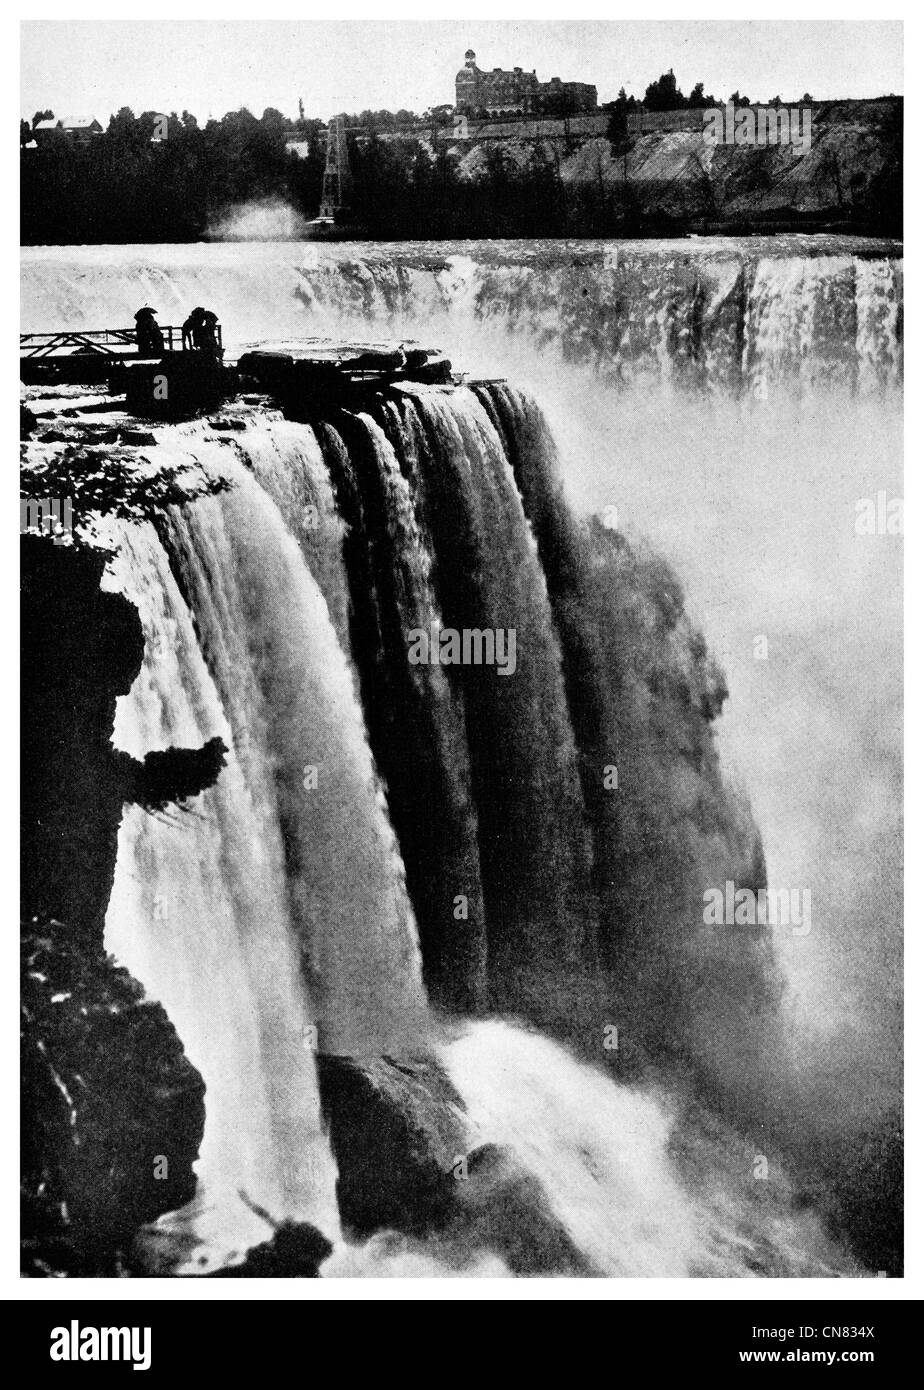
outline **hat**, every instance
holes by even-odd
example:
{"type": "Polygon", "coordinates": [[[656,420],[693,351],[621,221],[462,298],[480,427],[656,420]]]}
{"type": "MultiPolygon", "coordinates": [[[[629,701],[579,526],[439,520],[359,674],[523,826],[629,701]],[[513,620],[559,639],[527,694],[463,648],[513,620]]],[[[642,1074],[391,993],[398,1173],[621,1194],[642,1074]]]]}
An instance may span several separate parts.
{"type": "Polygon", "coordinates": [[[145,305],[135,313],[134,317],[137,319],[144,315],[150,314],[151,315],[156,315],[157,311],[148,305],[145,305]]]}

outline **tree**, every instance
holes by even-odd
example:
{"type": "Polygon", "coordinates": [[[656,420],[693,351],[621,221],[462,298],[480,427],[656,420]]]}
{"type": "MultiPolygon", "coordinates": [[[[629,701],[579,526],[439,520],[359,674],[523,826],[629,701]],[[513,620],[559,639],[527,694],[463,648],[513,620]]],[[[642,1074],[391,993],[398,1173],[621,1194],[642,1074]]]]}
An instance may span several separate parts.
{"type": "Polygon", "coordinates": [[[610,143],[612,155],[618,155],[627,151],[630,145],[628,126],[628,100],[623,87],[616,101],[610,104],[610,115],[606,132],[606,136],[610,143]]]}
{"type": "Polygon", "coordinates": [[[735,106],[750,106],[750,99],[746,96],[741,95],[738,91],[735,91],[728,100],[735,106]]]}
{"type": "Polygon", "coordinates": [[[806,92],[802,96],[801,100],[804,105],[810,105],[813,103],[813,99],[810,93],[806,92]]]}
{"type": "Polygon", "coordinates": [[[720,104],[712,94],[704,95],[704,84],[699,81],[693,88],[688,99],[687,105],[692,109],[708,109],[717,107],[720,104]]]}
{"type": "Polygon", "coordinates": [[[670,111],[684,108],[685,101],[682,93],[679,89],[672,68],[655,82],[651,83],[646,89],[644,99],[644,104],[647,109],[654,111],[670,111]]]}
{"type": "Polygon", "coordinates": [[[267,107],[264,110],[259,122],[268,130],[273,133],[283,133],[286,127],[286,120],[282,113],[276,109],[267,107]]]}
{"type": "Polygon", "coordinates": [[[41,121],[54,119],[54,112],[50,109],[44,110],[36,111],[32,119],[32,128],[34,129],[38,124],[41,121]]]}
{"type": "Polygon", "coordinates": [[[28,121],[20,119],[20,145],[23,146],[31,140],[32,130],[28,121]]]}
{"type": "MultiPolygon", "coordinates": [[[[136,124],[145,141],[150,141],[160,127],[161,113],[152,111],[145,111],[138,116],[136,124]]],[[[168,120],[168,134],[169,132],[169,118],[168,120]]]]}

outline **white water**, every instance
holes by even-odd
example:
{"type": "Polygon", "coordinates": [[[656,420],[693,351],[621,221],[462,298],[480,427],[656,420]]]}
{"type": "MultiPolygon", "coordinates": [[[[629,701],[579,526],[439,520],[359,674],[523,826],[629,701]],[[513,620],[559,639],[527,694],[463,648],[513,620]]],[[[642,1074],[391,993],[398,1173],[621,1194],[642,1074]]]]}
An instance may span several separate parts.
{"type": "Polygon", "coordinates": [[[552,1041],[496,1021],[478,1026],[448,1048],[445,1055],[450,1076],[466,1100],[468,1112],[479,1139],[511,1145],[530,1170],[540,1178],[557,1214],[580,1250],[602,1274],[623,1277],[677,1277],[689,1274],[700,1248],[694,1208],[671,1167],[666,1148],[672,1121],[656,1099],[632,1088],[615,1086],[605,1075],[577,1062],[552,1041]]]}
{"type": "Polygon", "coordinates": [[[116,879],[107,920],[107,946],[164,1005],[206,1083],[208,1124],[198,1167],[200,1187],[190,1218],[207,1268],[268,1237],[267,1227],[240,1202],[238,1188],[276,1217],[308,1219],[333,1237],[339,1229],[333,1192],[335,1170],[320,1118],[314,1051],[398,1054],[421,1043],[424,1003],[412,913],[347,664],[322,597],[274,504],[242,469],[233,492],[220,501],[205,500],[172,517],[173,545],[194,609],[187,609],[157,537],[150,528],[119,528],[111,581],[137,604],[147,638],[144,667],[129,696],[120,700],[114,743],[136,757],[171,746],[197,746],[217,733],[232,751],[220,780],[186,811],[155,815],[130,807],[122,822],[116,879]],[[309,762],[318,768],[318,788],[306,791],[303,771],[309,762]],[[307,993],[300,979],[300,965],[312,983],[307,993]]]}
{"type": "MultiPolygon", "coordinates": [[[[668,1094],[640,1086],[620,1086],[546,1037],[507,1022],[492,1020],[464,1026],[458,1037],[440,1047],[440,1057],[466,1105],[470,1142],[507,1145],[541,1185],[554,1217],[597,1276],[616,1278],[677,1278],[842,1277],[863,1274],[826,1235],[811,1213],[794,1213],[777,1172],[773,1191],[752,1179],[753,1152],[730,1135],[717,1136],[687,1120],[685,1144],[691,1154],[682,1174],[673,1143],[679,1124],[668,1094]]],[[[324,1277],[422,1278],[427,1277],[510,1277],[511,1271],[490,1244],[491,1219],[478,1211],[484,1198],[473,1185],[461,1198],[470,1213],[472,1233],[419,1241],[382,1232],[361,1246],[340,1245],[323,1268],[324,1277]]]]}
{"type": "MultiPolygon", "coordinates": [[[[308,1218],[326,1230],[337,1230],[333,1164],[322,1128],[309,1031],[314,1022],[301,989],[285,890],[280,831],[265,757],[250,757],[246,770],[233,752],[219,781],[185,813],[154,814],[127,807],[121,828],[116,876],[107,919],[106,947],[164,1004],[190,1059],[205,1079],[208,1120],[197,1169],[200,1181],[191,1226],[201,1245],[193,1254],[193,1267],[218,1265],[268,1236],[267,1228],[237,1196],[240,1188],[275,1215],[308,1218]]],[[[137,604],[147,637],[144,666],[129,696],[120,700],[114,743],[136,757],[172,746],[197,746],[216,734],[232,745],[229,724],[202,655],[189,614],[153,530],[124,527],[117,536],[120,551],[113,567],[113,582],[137,604]]]]}
{"type": "Polygon", "coordinates": [[[207,303],[219,314],[230,354],[253,341],[311,335],[432,339],[472,373],[502,375],[522,359],[550,353],[623,382],[655,376],[721,391],[740,373],[756,388],[766,379],[812,389],[831,369],[870,390],[898,384],[902,352],[897,335],[903,264],[875,242],[852,238],[793,236],[773,238],[714,238],[664,242],[358,243],[331,246],[278,242],[143,246],[33,247],[21,251],[22,329],[32,331],[129,325],[139,302],[152,303],[164,324],[182,322],[192,304],[207,303]]]}
{"type": "Polygon", "coordinates": [[[424,1002],[413,914],[405,892],[403,869],[370,753],[347,659],[339,644],[323,596],[273,502],[242,468],[230,469],[235,489],[219,501],[205,501],[191,508],[171,546],[183,570],[200,634],[245,764],[266,756],[287,856],[285,875],[293,920],[316,1001],[321,1050],[355,1055],[402,1054],[420,1035],[424,1002]]]}

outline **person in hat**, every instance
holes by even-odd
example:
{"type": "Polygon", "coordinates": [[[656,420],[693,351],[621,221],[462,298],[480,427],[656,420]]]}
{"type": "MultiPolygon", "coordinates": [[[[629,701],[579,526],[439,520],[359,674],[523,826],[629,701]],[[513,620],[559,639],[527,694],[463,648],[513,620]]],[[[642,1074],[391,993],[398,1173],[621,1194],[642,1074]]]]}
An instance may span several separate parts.
{"type": "Polygon", "coordinates": [[[135,313],[136,331],[136,340],[140,357],[148,358],[164,356],[164,342],[163,335],[155,317],[156,311],[147,304],[135,313]]]}
{"type": "Polygon", "coordinates": [[[191,349],[215,358],[219,356],[217,333],[218,317],[213,313],[198,305],[191,313],[182,326],[182,341],[184,349],[191,349]]]}

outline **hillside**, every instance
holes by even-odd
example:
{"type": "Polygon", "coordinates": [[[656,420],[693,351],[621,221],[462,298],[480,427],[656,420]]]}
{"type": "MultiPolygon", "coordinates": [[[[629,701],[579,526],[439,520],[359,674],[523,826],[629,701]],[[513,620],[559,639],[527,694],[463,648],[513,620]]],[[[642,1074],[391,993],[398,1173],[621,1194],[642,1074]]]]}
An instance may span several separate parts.
{"type": "Polygon", "coordinates": [[[802,150],[794,145],[768,147],[709,145],[703,139],[702,112],[678,112],[645,117],[645,132],[630,136],[619,154],[604,135],[556,131],[563,123],[543,123],[555,132],[534,138],[485,138],[490,127],[479,127],[476,139],[450,144],[460,177],[478,183],[495,173],[500,160],[521,178],[534,171],[538,177],[552,165],[567,190],[584,196],[590,217],[596,208],[606,217],[619,208],[624,218],[676,222],[696,230],[733,231],[755,227],[833,225],[846,230],[878,230],[891,235],[901,234],[902,98],[887,98],[876,102],[846,101],[813,106],[811,140],[802,150]]]}

